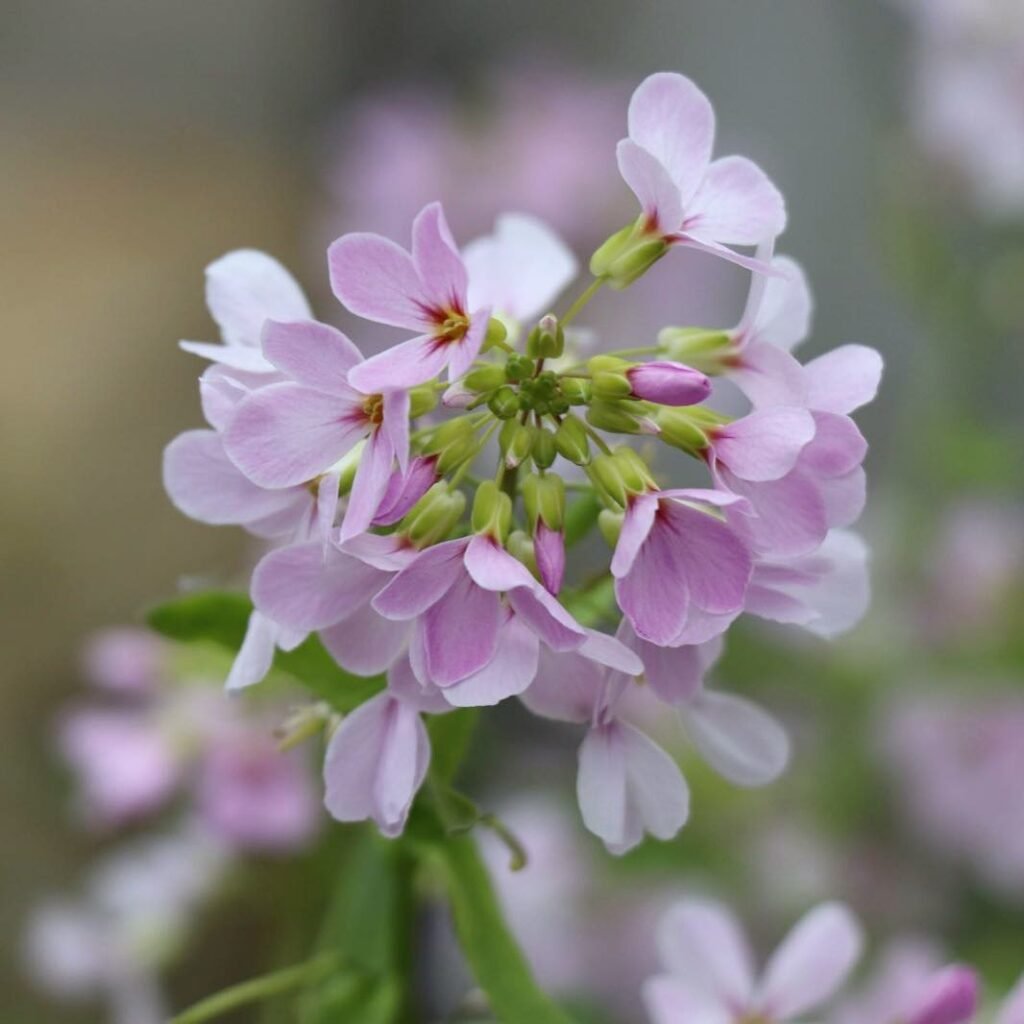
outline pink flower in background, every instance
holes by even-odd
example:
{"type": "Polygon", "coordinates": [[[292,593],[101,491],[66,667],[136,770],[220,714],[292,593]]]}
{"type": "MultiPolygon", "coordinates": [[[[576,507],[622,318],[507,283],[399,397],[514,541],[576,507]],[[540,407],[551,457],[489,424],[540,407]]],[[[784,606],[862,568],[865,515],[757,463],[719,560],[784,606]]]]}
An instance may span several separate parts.
{"type": "Polygon", "coordinates": [[[468,273],[446,223],[440,203],[426,205],[414,221],[411,254],[383,236],[353,232],[333,242],[327,253],[332,287],[337,298],[354,314],[369,320],[418,332],[418,336],[377,355],[349,371],[348,382],[366,394],[411,387],[427,382],[447,367],[451,381],[463,375],[479,353],[487,328],[490,312],[487,308],[470,309],[468,302],[468,273]]]}
{"type": "Polygon", "coordinates": [[[909,697],[883,710],[882,753],[897,782],[899,798],[909,823],[944,857],[966,864],[981,881],[1008,900],[1019,901],[1024,883],[1024,804],[1020,783],[1024,767],[1024,702],[1010,692],[980,693],[976,682],[971,700],[937,694],[909,697]]]}
{"type": "Polygon", "coordinates": [[[127,696],[148,694],[166,681],[168,646],[164,640],[146,630],[132,627],[113,627],[96,632],[86,641],[81,658],[83,670],[89,682],[100,689],[127,696]]]}
{"type": "Polygon", "coordinates": [[[711,160],[715,131],[714,112],[707,98],[690,79],[675,73],[659,73],[650,76],[635,90],[628,109],[628,137],[617,144],[619,171],[640,202],[646,221],[646,230],[670,242],[707,251],[748,266],[762,267],[759,263],[737,255],[729,246],[758,244],[781,233],[787,224],[783,197],[758,166],[744,157],[732,156],[711,160]]]}
{"type": "Polygon", "coordinates": [[[737,921],[725,907],[709,901],[690,899],[677,904],[664,915],[659,931],[659,950],[666,973],[650,979],[643,993],[652,1024],[692,1024],[697,1021],[719,1024],[735,1024],[755,1020],[773,1024],[794,1021],[821,1007],[838,992],[861,954],[862,940],[860,926],[846,907],[837,903],[820,904],[799,921],[772,955],[760,976],[754,973],[752,952],[737,921]]]}

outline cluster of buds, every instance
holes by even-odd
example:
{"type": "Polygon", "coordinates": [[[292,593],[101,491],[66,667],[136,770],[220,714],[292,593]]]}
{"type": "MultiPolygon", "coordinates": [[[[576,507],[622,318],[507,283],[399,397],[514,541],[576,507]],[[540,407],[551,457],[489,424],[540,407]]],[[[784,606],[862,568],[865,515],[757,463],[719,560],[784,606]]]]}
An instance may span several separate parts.
{"type": "Polygon", "coordinates": [[[829,635],[855,622],[866,602],[865,549],[846,528],[863,508],[865,442],[848,414],[874,396],[882,366],[874,350],[847,345],[802,366],[789,351],[807,332],[810,296],[799,268],[772,252],[786,219],[782,198],[758,166],[740,156],[711,160],[715,121],[710,104],[693,83],[678,74],[656,74],[641,84],[629,104],[628,135],[617,147],[620,171],[642,206],[640,217],[596,250],[590,283],[559,317],[547,312],[578,273],[575,259],[550,229],[525,214],[500,217],[495,233],[458,249],[438,202],[416,216],[409,251],[376,234],[347,234],[328,247],[328,266],[333,293],[352,314],[413,335],[368,359],[341,331],[315,320],[296,282],[267,255],[232,252],[208,268],[208,303],[225,343],[184,343],[184,348],[214,361],[200,382],[208,429],[186,432],[166,449],[164,481],[178,508],[205,523],[235,523],[274,542],[252,577],[253,617],[227,685],[234,690],[263,678],[277,648],[292,649],[313,632],[348,672],[380,678],[381,692],[343,720],[330,739],[325,768],[328,810],[342,821],[373,818],[388,836],[401,831],[431,754],[422,716],[519,697],[535,714],[589,725],[580,753],[578,789],[584,822],[614,851],[629,849],[647,832],[666,839],[678,832],[688,814],[687,786],[675,762],[634,724],[637,701],[657,701],[678,710],[695,747],[723,774],[741,784],[763,784],[786,764],[785,734],[761,708],[703,684],[729,626],[743,611],[829,635]],[[678,246],[726,258],[754,271],[747,309],[734,329],[670,328],[634,347],[587,356],[574,322],[598,289],[626,287],[678,246]],[[568,541],[598,524],[614,551],[583,584],[565,585],[568,541]],[[709,487],[672,488],[660,453],[680,448],[710,473],[709,487]],[[737,385],[752,405],[739,419],[707,407],[714,377],[737,385]],[[573,614],[597,593],[608,594],[602,617],[573,614]],[[567,496],[577,491],[591,517],[578,516],[567,496]]]}

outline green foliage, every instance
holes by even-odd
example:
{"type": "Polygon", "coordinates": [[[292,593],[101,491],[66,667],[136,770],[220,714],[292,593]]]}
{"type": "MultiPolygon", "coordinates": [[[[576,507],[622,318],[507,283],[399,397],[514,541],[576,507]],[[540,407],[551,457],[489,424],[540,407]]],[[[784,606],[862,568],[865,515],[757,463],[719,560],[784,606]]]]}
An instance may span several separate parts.
{"type": "MultiPolygon", "coordinates": [[[[146,616],[149,625],[164,636],[185,643],[207,643],[235,652],[241,647],[252,608],[251,602],[244,595],[232,592],[208,591],[179,598],[152,608],[146,616]]],[[[292,651],[276,651],[274,669],[300,684],[342,713],[350,711],[384,688],[384,676],[367,678],[358,676],[341,669],[316,637],[312,636],[292,651]]]]}

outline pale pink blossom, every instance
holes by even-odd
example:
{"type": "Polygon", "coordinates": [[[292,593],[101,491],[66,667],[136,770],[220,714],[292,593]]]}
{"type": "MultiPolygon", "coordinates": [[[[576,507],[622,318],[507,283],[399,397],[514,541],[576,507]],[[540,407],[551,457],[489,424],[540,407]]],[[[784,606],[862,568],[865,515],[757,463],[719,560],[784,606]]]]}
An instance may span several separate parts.
{"type": "Polygon", "coordinates": [[[84,671],[90,682],[99,689],[126,696],[147,694],[158,688],[167,678],[169,652],[168,646],[161,638],[146,630],[132,627],[113,627],[94,633],[86,642],[81,659],[84,671]]]}
{"type": "Polygon", "coordinates": [[[688,899],[671,908],[662,920],[658,938],[662,962],[667,972],[648,980],[643,993],[652,1024],[692,1024],[696,1021],[718,1024],[738,1024],[752,1020],[773,1024],[795,1021],[826,1003],[840,989],[859,957],[862,945],[861,928],[845,905],[834,903],[820,904],[799,921],[769,959],[761,975],[755,974],[753,956],[738,922],[726,908],[711,901],[688,899]]]}

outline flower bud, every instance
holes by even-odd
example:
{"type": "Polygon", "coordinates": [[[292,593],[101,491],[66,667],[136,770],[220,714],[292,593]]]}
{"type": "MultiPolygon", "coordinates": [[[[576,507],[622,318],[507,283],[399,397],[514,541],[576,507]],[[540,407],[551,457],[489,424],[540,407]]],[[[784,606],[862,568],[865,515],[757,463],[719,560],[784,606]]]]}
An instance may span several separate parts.
{"type": "Polygon", "coordinates": [[[519,397],[513,388],[506,384],[498,388],[490,398],[488,402],[488,407],[497,418],[507,420],[515,417],[520,410],[519,397]]]}
{"type": "Polygon", "coordinates": [[[438,458],[437,467],[439,474],[443,476],[449,474],[468,460],[473,458],[479,452],[479,444],[474,433],[466,433],[460,435],[446,446],[440,453],[438,458]]]}
{"type": "Polygon", "coordinates": [[[625,516],[624,512],[616,512],[609,509],[602,509],[598,516],[598,528],[609,547],[614,548],[617,544],[625,516]]]}
{"type": "Polygon", "coordinates": [[[510,383],[519,383],[533,376],[536,367],[533,360],[525,356],[514,354],[508,358],[505,367],[505,378],[510,383]]]}
{"type": "Polygon", "coordinates": [[[624,288],[641,276],[668,251],[668,244],[663,238],[649,231],[646,225],[646,217],[642,215],[635,223],[615,233],[596,250],[590,261],[590,271],[597,277],[605,278],[612,287],[619,289],[624,288]]]}
{"type": "Polygon", "coordinates": [[[425,453],[439,453],[452,443],[461,439],[466,436],[472,436],[474,432],[473,424],[470,419],[464,416],[460,416],[440,424],[436,429],[432,430],[423,446],[425,453]]]}
{"type": "Polygon", "coordinates": [[[554,438],[555,447],[560,455],[568,461],[580,466],[589,465],[590,459],[589,439],[583,423],[574,416],[567,416],[561,423],[555,433],[554,438]]]}
{"type": "Polygon", "coordinates": [[[725,369],[733,353],[734,345],[730,334],[724,331],[695,327],[665,327],[658,333],[658,344],[670,358],[680,361],[709,375],[720,375],[725,369]]]}
{"type": "Polygon", "coordinates": [[[623,508],[626,506],[629,494],[614,456],[602,454],[595,458],[588,469],[591,479],[601,492],[613,502],[623,508]]]}
{"type": "Polygon", "coordinates": [[[464,376],[463,382],[469,390],[479,392],[487,392],[495,390],[505,383],[506,378],[504,366],[493,364],[482,366],[477,366],[464,376]]]}
{"type": "Polygon", "coordinates": [[[706,375],[680,363],[666,361],[653,361],[630,367],[625,373],[631,393],[635,397],[666,406],[687,406],[701,403],[709,394],[712,387],[706,375]]]}
{"type": "Polygon", "coordinates": [[[491,317],[488,324],[484,340],[482,347],[482,351],[486,351],[494,346],[499,345],[506,340],[508,332],[505,324],[499,318],[491,317]]]}
{"type": "Polygon", "coordinates": [[[515,558],[527,567],[534,576],[539,578],[533,542],[527,534],[520,530],[511,532],[506,545],[507,551],[515,558]]]}
{"type": "Polygon", "coordinates": [[[534,463],[540,469],[547,469],[553,464],[558,454],[556,449],[554,435],[547,428],[539,427],[534,435],[532,453],[534,463]]]}
{"type": "Polygon", "coordinates": [[[542,359],[560,357],[564,350],[564,332],[556,317],[549,314],[541,319],[528,335],[526,350],[530,357],[542,359]]]}
{"type": "Polygon", "coordinates": [[[562,376],[559,382],[561,394],[566,398],[571,405],[583,405],[588,404],[592,397],[592,386],[590,381],[584,378],[562,376]]]}
{"type": "Polygon", "coordinates": [[[474,499],[471,517],[472,528],[476,533],[487,534],[503,544],[508,535],[511,527],[513,510],[511,498],[499,488],[494,481],[487,481],[478,486],[474,499]]]}
{"type": "Polygon", "coordinates": [[[647,413],[646,407],[636,402],[625,400],[601,400],[595,399],[587,409],[586,418],[593,427],[617,433],[657,435],[660,431],[659,425],[647,413]]]}
{"type": "Polygon", "coordinates": [[[477,393],[468,389],[463,380],[457,380],[446,388],[441,397],[441,401],[445,408],[465,410],[471,407],[478,398],[477,393]]]}
{"type": "Polygon", "coordinates": [[[427,385],[422,385],[410,389],[410,418],[414,419],[430,412],[437,406],[437,394],[434,387],[427,385]]]}
{"type": "Polygon", "coordinates": [[[561,530],[564,523],[565,509],[565,487],[562,478],[554,474],[537,475],[531,474],[522,479],[522,489],[524,504],[531,530],[535,531],[538,522],[543,521],[551,530],[561,530]]]}
{"type": "Polygon", "coordinates": [[[708,447],[709,440],[703,428],[689,410],[685,412],[678,409],[662,408],[656,412],[657,421],[661,429],[660,439],[665,442],[690,454],[697,455],[708,447]]]}
{"type": "Polygon", "coordinates": [[[553,595],[557,596],[561,589],[564,578],[566,559],[564,532],[551,529],[542,521],[537,523],[534,535],[534,554],[539,578],[547,590],[553,595]]]}
{"type": "Polygon", "coordinates": [[[535,430],[532,426],[513,420],[509,420],[502,429],[500,435],[500,445],[505,458],[505,465],[512,469],[529,457],[533,446],[535,430]]]}
{"type": "Polygon", "coordinates": [[[451,491],[445,482],[439,482],[432,487],[416,504],[404,518],[401,530],[417,548],[421,549],[444,540],[460,520],[465,509],[466,500],[461,491],[451,491]]]}

